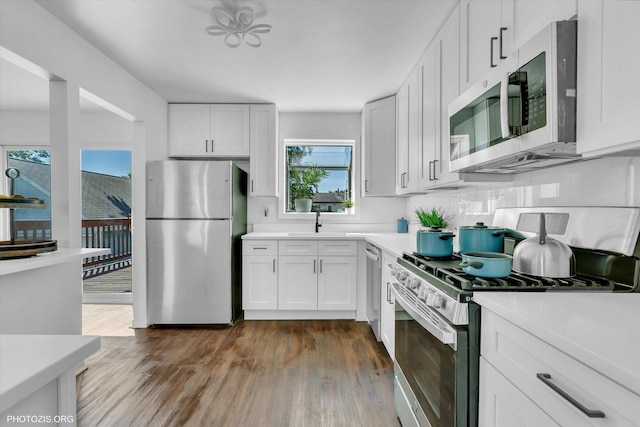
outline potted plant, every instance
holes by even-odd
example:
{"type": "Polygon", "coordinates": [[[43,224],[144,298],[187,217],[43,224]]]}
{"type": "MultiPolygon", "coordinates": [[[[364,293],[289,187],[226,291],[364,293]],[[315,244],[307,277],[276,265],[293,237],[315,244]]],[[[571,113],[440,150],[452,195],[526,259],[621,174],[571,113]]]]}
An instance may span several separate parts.
{"type": "Polygon", "coordinates": [[[354,213],[353,212],[354,203],[352,199],[350,198],[349,198],[342,201],[342,204],[344,208],[345,213],[350,214],[354,213]]]}
{"type": "Polygon", "coordinates": [[[439,208],[434,207],[429,210],[425,210],[421,208],[416,208],[415,213],[421,223],[422,227],[427,228],[435,227],[442,228],[446,228],[448,225],[452,217],[445,209],[439,208]]]}
{"type": "Polygon", "coordinates": [[[423,228],[417,232],[416,245],[417,243],[417,253],[424,256],[440,258],[450,256],[453,252],[453,237],[456,237],[451,231],[442,231],[448,224],[451,217],[444,209],[438,208],[433,208],[428,211],[418,207],[415,212],[423,228]]]}
{"type": "Polygon", "coordinates": [[[318,190],[318,185],[328,174],[324,168],[315,166],[305,168],[293,167],[289,168],[290,190],[290,206],[297,212],[310,212],[314,195],[318,190]]]}

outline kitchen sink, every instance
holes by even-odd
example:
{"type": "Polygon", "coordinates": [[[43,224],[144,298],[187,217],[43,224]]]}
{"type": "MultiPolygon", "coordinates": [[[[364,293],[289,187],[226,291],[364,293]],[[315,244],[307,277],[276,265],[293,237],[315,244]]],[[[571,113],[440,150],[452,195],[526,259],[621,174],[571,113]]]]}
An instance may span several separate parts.
{"type": "Polygon", "coordinates": [[[343,232],[317,232],[319,233],[311,232],[289,232],[286,236],[295,237],[315,237],[319,238],[326,237],[346,237],[347,233],[343,232]]]}

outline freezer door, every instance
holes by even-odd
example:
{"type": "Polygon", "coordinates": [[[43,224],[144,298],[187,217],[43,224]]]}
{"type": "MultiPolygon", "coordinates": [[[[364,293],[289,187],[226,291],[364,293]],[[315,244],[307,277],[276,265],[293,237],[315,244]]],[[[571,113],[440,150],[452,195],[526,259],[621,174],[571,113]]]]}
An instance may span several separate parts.
{"type": "Polygon", "coordinates": [[[228,324],[232,323],[231,239],[231,225],[229,220],[147,220],[147,235],[148,239],[147,258],[148,288],[148,306],[149,324],[228,324]]]}
{"type": "Polygon", "coordinates": [[[231,161],[174,161],[152,161],[147,163],[146,171],[147,177],[147,218],[167,218],[182,219],[191,218],[195,219],[204,218],[231,218],[231,161]]]}

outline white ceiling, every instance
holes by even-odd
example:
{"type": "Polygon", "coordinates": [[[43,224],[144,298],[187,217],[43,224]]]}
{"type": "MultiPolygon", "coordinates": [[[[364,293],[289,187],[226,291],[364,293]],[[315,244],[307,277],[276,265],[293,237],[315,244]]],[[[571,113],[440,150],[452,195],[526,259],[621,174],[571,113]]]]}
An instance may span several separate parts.
{"type": "MultiPolygon", "coordinates": [[[[170,102],[232,102],[243,103],[274,102],[283,112],[360,112],[364,103],[395,93],[457,3],[456,0],[132,0],[35,0],[43,7],[170,102]],[[243,45],[235,49],[225,46],[222,36],[207,35],[204,28],[214,23],[210,9],[215,6],[234,7],[251,6],[256,12],[255,24],[270,24],[273,28],[271,32],[262,36],[263,44],[258,49],[243,45]]],[[[5,74],[9,69],[4,63],[0,63],[1,107],[6,108],[15,102],[26,103],[25,94],[14,89],[21,86],[16,72],[6,81],[5,74]]]]}

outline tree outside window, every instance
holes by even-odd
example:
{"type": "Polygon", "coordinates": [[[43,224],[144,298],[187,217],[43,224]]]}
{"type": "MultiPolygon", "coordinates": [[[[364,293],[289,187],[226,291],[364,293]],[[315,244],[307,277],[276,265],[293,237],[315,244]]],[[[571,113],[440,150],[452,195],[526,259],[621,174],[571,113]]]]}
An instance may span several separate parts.
{"type": "Polygon", "coordinates": [[[312,200],[311,211],[340,213],[345,211],[345,200],[351,200],[353,176],[353,145],[314,142],[313,144],[286,144],[286,178],[287,212],[296,212],[295,199],[300,198],[307,198],[312,200]]]}

